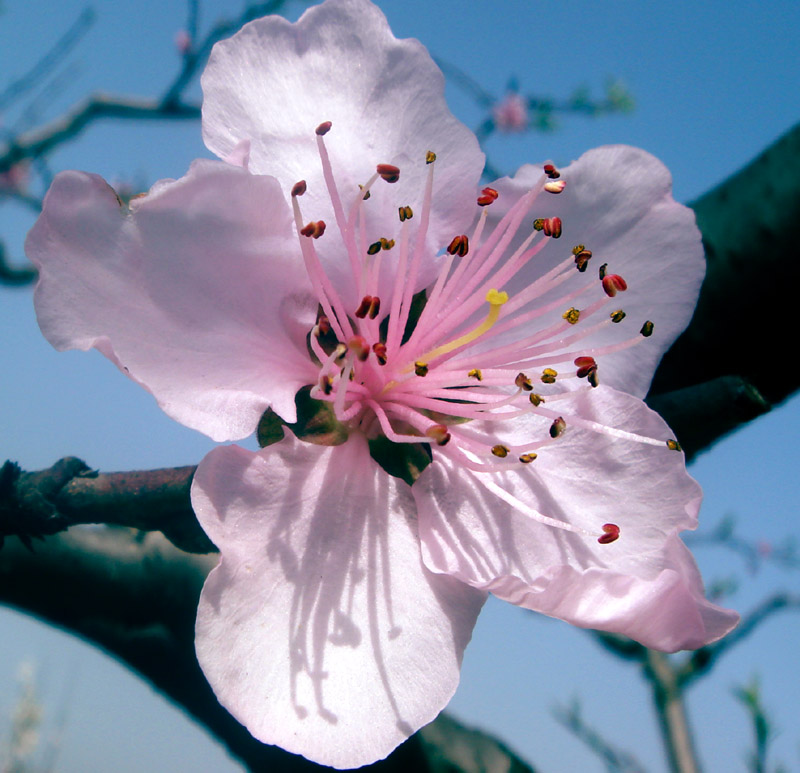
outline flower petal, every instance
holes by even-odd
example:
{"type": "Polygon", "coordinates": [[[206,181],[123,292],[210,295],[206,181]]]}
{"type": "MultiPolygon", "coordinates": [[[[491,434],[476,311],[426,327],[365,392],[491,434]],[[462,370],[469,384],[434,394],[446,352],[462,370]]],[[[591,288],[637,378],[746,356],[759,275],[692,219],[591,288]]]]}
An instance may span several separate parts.
{"type": "Polygon", "coordinates": [[[199,661],[219,700],[256,738],[335,767],[357,767],[383,757],[413,732],[433,719],[448,701],[457,686],[461,656],[486,595],[451,578],[427,572],[421,562],[413,504],[407,484],[385,474],[369,457],[366,441],[360,435],[337,447],[319,447],[288,438],[256,454],[234,446],[216,448],[202,461],[193,482],[192,499],[199,521],[222,552],[221,564],[207,578],[198,609],[196,645],[199,661]]]}
{"type": "MultiPolygon", "coordinates": [[[[626,146],[606,146],[587,152],[561,172],[568,187],[559,195],[540,194],[533,207],[532,217],[561,217],[563,224],[563,235],[530,263],[506,288],[512,295],[569,255],[570,248],[581,243],[594,253],[586,274],[596,278],[599,266],[607,262],[609,272],[623,276],[629,289],[616,297],[609,311],[622,308],[628,316],[622,323],[608,326],[583,340],[581,346],[587,349],[608,345],[635,336],[646,319],[654,322],[654,333],[643,345],[597,357],[602,383],[641,397],[647,393],[655,368],[666,350],[690,321],[706,268],[700,234],[692,211],[672,199],[670,173],[658,159],[643,150],[626,146]]],[[[490,221],[496,221],[542,177],[542,166],[525,165],[512,177],[492,183],[501,195],[490,208],[490,221]]]]}
{"type": "MultiPolygon", "coordinates": [[[[426,151],[437,152],[432,213],[427,242],[432,256],[475,218],[475,190],[485,161],[473,132],[453,117],[444,100],[444,77],[418,40],[395,40],[381,10],[365,0],[330,0],[305,12],[296,24],[274,15],[251,22],[231,38],[216,44],[202,78],[204,139],[210,150],[225,159],[242,139],[251,139],[250,170],[277,176],[287,194],[294,183],[304,178],[309,185],[301,203],[308,220],[324,220],[331,227],[334,219],[323,177],[314,129],[327,120],[333,125],[325,140],[345,209],[354,201],[358,188],[374,174],[377,164],[388,163],[401,167],[400,181],[390,186],[378,180],[364,209],[367,215],[366,244],[392,237],[398,225],[397,207],[408,205],[420,212],[427,173],[426,151]]],[[[317,246],[324,251],[324,238],[317,246]]]]}
{"type": "MultiPolygon", "coordinates": [[[[651,647],[667,651],[698,647],[718,639],[734,626],[739,616],[707,602],[695,563],[677,535],[679,530],[694,528],[702,491],[685,469],[682,453],[578,426],[579,418],[655,438],[669,438],[669,430],[659,416],[634,397],[605,387],[571,393],[546,403],[562,414],[567,424],[563,435],[539,448],[536,460],[503,473],[471,473],[439,455],[413,486],[419,514],[424,561],[432,570],[449,574],[511,602],[582,626],[625,634],[651,647]],[[548,526],[507,503],[481,484],[479,475],[537,512],[590,532],[586,536],[548,526]],[[620,526],[620,539],[610,544],[598,544],[597,537],[606,522],[620,526]]],[[[530,414],[514,421],[510,430],[494,428],[485,442],[520,446],[546,436],[549,420],[530,414]]]]}
{"type": "Polygon", "coordinates": [[[157,182],[149,193],[124,207],[102,177],[78,172],[59,173],[46,197],[43,212],[25,243],[28,255],[41,271],[34,303],[43,334],[58,349],[97,347],[124,372],[152,392],[167,415],[220,441],[249,436],[268,405],[289,421],[294,419],[294,393],[315,376],[297,328],[297,314],[316,310],[291,228],[289,212],[277,182],[216,161],[197,161],[182,180],[157,182]]]}

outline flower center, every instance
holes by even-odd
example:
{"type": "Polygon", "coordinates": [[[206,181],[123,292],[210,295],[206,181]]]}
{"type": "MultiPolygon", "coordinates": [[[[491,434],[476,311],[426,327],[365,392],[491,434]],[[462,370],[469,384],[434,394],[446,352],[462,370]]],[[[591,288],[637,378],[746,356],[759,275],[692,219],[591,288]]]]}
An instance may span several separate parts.
{"type": "MultiPolygon", "coordinates": [[[[499,198],[496,190],[484,187],[476,201],[480,211],[472,235],[457,234],[440,255],[431,255],[426,243],[432,208],[436,154],[426,153],[427,174],[420,213],[399,202],[396,230],[368,244],[365,237],[365,213],[374,184],[396,184],[402,170],[384,162],[359,189],[341,197],[323,138],[332,127],[328,121],[317,128],[316,137],[323,173],[338,229],[349,263],[349,280],[356,292],[342,296],[324,269],[314,243],[327,233],[324,221],[303,221],[299,199],[307,190],[303,180],[292,188],[292,204],[304,262],[321,310],[309,339],[309,347],[319,365],[319,377],[309,396],[330,404],[339,421],[371,438],[382,435],[395,444],[429,444],[471,472],[490,491],[520,511],[558,528],[589,533],[531,510],[486,475],[528,465],[573,426],[631,441],[671,447],[676,441],[640,436],[575,416],[564,416],[558,401],[581,387],[576,381],[585,378],[589,390],[600,383],[597,358],[638,344],[653,332],[648,321],[637,335],[600,347],[585,343],[603,328],[621,323],[626,315],[612,300],[628,288],[624,279],[601,266],[595,280],[586,272],[593,253],[583,244],[576,245],[553,268],[526,285],[520,279],[521,271],[563,234],[560,217],[529,217],[533,209],[546,209],[547,198],[565,190],[559,171],[549,163],[534,186],[514,203],[492,229],[487,228],[489,207],[499,198]],[[492,442],[511,421],[529,413],[541,418],[542,432],[521,443],[492,442]],[[414,294],[422,272],[433,259],[439,263],[436,279],[427,290],[414,294]],[[389,271],[383,258],[388,251],[396,251],[396,261],[389,271]],[[521,287],[512,298],[503,288],[513,285],[521,287]],[[361,299],[350,307],[343,299],[349,295],[361,299]],[[389,288],[389,297],[381,297],[378,288],[389,288]]],[[[594,535],[603,544],[615,541],[620,530],[608,523],[594,535]]]]}

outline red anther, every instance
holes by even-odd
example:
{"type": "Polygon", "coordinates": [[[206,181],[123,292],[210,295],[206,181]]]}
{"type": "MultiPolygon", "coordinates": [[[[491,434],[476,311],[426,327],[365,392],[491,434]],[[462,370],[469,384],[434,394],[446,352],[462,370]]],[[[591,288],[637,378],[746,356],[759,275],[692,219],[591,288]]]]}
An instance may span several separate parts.
{"type": "Polygon", "coordinates": [[[542,219],[542,227],[541,229],[545,235],[554,238],[559,238],[562,233],[562,220],[558,217],[553,217],[551,218],[546,218],[542,219]]]}
{"type": "Polygon", "coordinates": [[[332,126],[332,121],[325,121],[318,126],[315,131],[318,136],[323,136],[329,132],[332,126]]]}
{"type": "Polygon", "coordinates": [[[321,315],[318,320],[317,326],[321,335],[326,335],[330,332],[331,328],[330,320],[325,315],[321,315]]]}
{"type": "Polygon", "coordinates": [[[544,164],[543,170],[547,177],[551,179],[558,179],[560,176],[560,171],[552,164],[544,164]]]}
{"type": "Polygon", "coordinates": [[[577,368],[577,377],[582,378],[587,377],[591,371],[597,369],[597,364],[594,358],[589,356],[582,356],[575,359],[574,363],[577,368]]]}
{"type": "Polygon", "coordinates": [[[560,194],[564,190],[566,186],[566,182],[563,180],[555,180],[545,183],[543,187],[546,192],[553,194],[560,194]]]}
{"type": "Polygon", "coordinates": [[[385,343],[380,342],[376,342],[372,347],[373,352],[380,365],[385,365],[387,361],[387,348],[385,343]]]}
{"type": "Polygon", "coordinates": [[[604,291],[610,297],[614,297],[618,292],[627,290],[627,284],[621,276],[616,274],[606,274],[601,280],[604,291]]]}
{"type": "Polygon", "coordinates": [[[554,420],[550,428],[549,432],[550,436],[554,439],[559,437],[563,433],[566,428],[566,423],[563,417],[559,417],[554,420]]]}
{"type": "Polygon", "coordinates": [[[373,301],[373,297],[369,295],[365,295],[359,305],[355,311],[355,316],[360,319],[365,319],[370,309],[371,305],[373,301]]]}
{"type": "Polygon", "coordinates": [[[379,176],[387,183],[396,183],[400,177],[400,169],[394,165],[386,164],[378,164],[376,170],[379,176]]]}
{"type": "Polygon", "coordinates": [[[365,339],[361,336],[356,335],[349,339],[348,344],[348,349],[353,352],[357,359],[362,362],[366,361],[370,351],[370,348],[365,339]]]}
{"type": "Polygon", "coordinates": [[[378,315],[380,311],[380,300],[378,296],[373,296],[371,301],[369,305],[368,315],[370,319],[375,319],[378,315]]]}
{"type": "Polygon", "coordinates": [[[499,195],[497,191],[489,186],[482,189],[481,194],[478,198],[476,203],[480,206],[486,206],[492,203],[497,199],[499,195]]]}
{"type": "Polygon", "coordinates": [[[609,544],[617,540],[620,535],[620,529],[618,525],[611,523],[606,523],[602,527],[604,534],[597,539],[600,544],[609,544]]]}
{"type": "Polygon", "coordinates": [[[584,273],[592,256],[592,252],[585,248],[575,253],[575,263],[578,271],[584,273]]]}
{"type": "Polygon", "coordinates": [[[301,196],[307,191],[307,185],[305,180],[300,180],[292,186],[291,195],[293,197],[301,196]]]}
{"type": "Polygon", "coordinates": [[[436,442],[440,446],[444,446],[450,441],[451,437],[450,433],[448,431],[446,426],[442,424],[431,425],[425,432],[425,435],[436,442]]]}
{"type": "Polygon", "coordinates": [[[321,221],[312,221],[305,225],[300,231],[301,235],[317,239],[324,234],[326,227],[325,221],[319,220],[321,221]]]}
{"type": "Polygon", "coordinates": [[[460,235],[453,238],[447,249],[447,252],[452,255],[456,255],[463,257],[468,254],[469,246],[468,236],[464,235],[460,235]]]}

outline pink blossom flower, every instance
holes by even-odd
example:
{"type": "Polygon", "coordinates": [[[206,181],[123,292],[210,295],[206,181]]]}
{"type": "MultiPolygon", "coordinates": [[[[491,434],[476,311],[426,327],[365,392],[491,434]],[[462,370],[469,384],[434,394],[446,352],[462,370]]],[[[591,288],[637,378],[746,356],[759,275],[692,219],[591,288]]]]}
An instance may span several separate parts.
{"type": "Polygon", "coordinates": [[[482,191],[478,184],[484,161],[475,137],[446,110],[442,76],[418,41],[394,39],[381,12],[365,0],[329,0],[292,24],[276,16],[257,20],[214,49],[204,77],[204,141],[223,161],[199,160],[181,180],[164,180],[125,207],[99,176],[70,171],[57,176],[26,246],[41,273],[35,301],[42,331],[56,348],[98,349],[151,393],[170,416],[223,442],[250,436],[268,408],[290,426],[283,439],[255,452],[228,445],[213,450],[199,465],[191,494],[197,517],[222,554],[202,593],[197,620],[197,658],[222,704],[257,738],[338,768],[377,760],[438,713],[455,691],[462,655],[487,592],[571,623],[621,633],[663,650],[699,647],[727,633],[737,616],[706,601],[697,568],[677,532],[694,528],[701,496],[665,423],[641,402],[658,359],[690,318],[703,272],[700,238],[690,211],[672,201],[668,171],[649,154],[627,147],[598,148],[562,170],[530,166],[482,191]],[[323,438],[306,424],[310,409],[329,432],[323,438]]]}
{"type": "Polygon", "coordinates": [[[492,107],[492,117],[497,128],[502,131],[509,132],[520,132],[527,128],[530,120],[526,98],[514,91],[507,93],[503,99],[492,107]]]}

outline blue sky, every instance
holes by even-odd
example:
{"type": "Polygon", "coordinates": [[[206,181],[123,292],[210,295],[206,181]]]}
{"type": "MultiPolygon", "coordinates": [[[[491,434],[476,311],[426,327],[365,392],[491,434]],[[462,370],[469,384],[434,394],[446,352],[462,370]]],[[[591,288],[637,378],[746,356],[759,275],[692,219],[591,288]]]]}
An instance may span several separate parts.
{"type": "MultiPolygon", "coordinates": [[[[800,6],[795,2],[677,2],[505,0],[493,2],[386,0],[380,3],[398,37],[417,36],[436,56],[458,66],[490,91],[502,95],[509,76],[517,76],[523,92],[562,97],[585,84],[599,97],[609,75],[623,79],[637,101],[633,115],[593,118],[565,117],[557,133],[491,138],[486,147],[494,164],[505,171],[549,158],[564,164],[592,146],[620,142],[638,145],[660,157],[674,173],[676,199],[687,202],[724,179],[790,127],[800,116],[800,61],[793,32],[800,28],[800,6]]],[[[466,657],[461,684],[451,709],[466,722],[492,729],[543,771],[602,771],[602,765],[550,719],[552,706],[580,697],[586,718],[607,737],[632,751],[653,772],[665,769],[645,688],[632,669],[600,652],[588,635],[559,623],[498,603],[487,606],[466,657]]],[[[55,353],[38,333],[27,290],[0,290],[0,324],[4,333],[0,353],[0,432],[4,453],[32,470],[72,453],[105,470],[194,463],[212,446],[210,441],[168,420],[149,397],[95,353],[55,353]]],[[[24,656],[36,659],[50,708],[69,707],[58,770],[237,771],[237,766],[146,686],[91,650],[14,613],[0,613],[0,711],[11,706],[13,673],[24,656]]],[[[760,674],[764,698],[777,723],[774,758],[800,770],[796,654],[800,615],[786,613],[763,626],[690,695],[689,708],[708,770],[739,770],[751,740],[743,712],[730,696],[732,687],[760,674]]],[[[776,542],[796,533],[796,440],[800,426],[800,401],[796,399],[705,453],[692,469],[707,493],[701,523],[713,526],[725,513],[735,513],[742,536],[776,542]]],[[[179,66],[172,39],[186,18],[183,2],[144,0],[134,3],[97,2],[98,21],[72,58],[54,95],[45,102],[41,118],[54,117],[92,89],[154,96],[179,66]]],[[[142,184],[183,174],[191,159],[206,154],[196,122],[180,126],[103,123],[53,155],[53,168],[78,168],[142,184]]],[[[0,17],[0,86],[26,71],[82,10],[82,2],[4,0],[0,17]]],[[[717,547],[696,551],[707,581],[737,575],[741,589],[729,602],[743,612],[776,589],[798,590],[798,576],[769,567],[752,576],[738,558],[717,547]]],[[[0,233],[16,256],[32,217],[19,206],[1,206],[0,233]]],[[[455,114],[474,127],[484,116],[463,92],[451,85],[447,94],[455,114]]],[[[236,13],[241,3],[203,2],[201,23],[236,13]]],[[[12,110],[4,118],[9,125],[18,117],[12,110]]]]}

